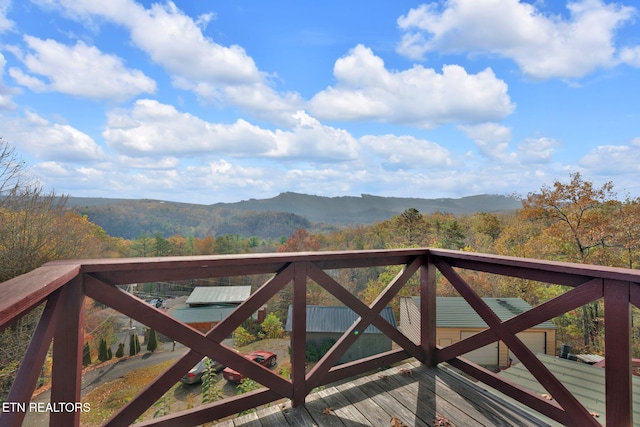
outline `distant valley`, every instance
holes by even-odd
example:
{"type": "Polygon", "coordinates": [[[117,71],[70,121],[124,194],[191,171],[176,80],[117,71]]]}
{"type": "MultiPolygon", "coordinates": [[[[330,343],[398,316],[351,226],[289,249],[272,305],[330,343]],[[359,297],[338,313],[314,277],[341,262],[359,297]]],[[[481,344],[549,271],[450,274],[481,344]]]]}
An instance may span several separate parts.
{"type": "Polygon", "coordinates": [[[288,192],[269,199],[253,199],[232,203],[219,203],[211,205],[204,205],[142,199],[138,200],[70,197],[66,206],[88,216],[89,220],[100,226],[111,236],[135,239],[144,234],[152,235],[159,233],[166,237],[177,234],[185,236],[203,237],[209,235],[239,234],[245,237],[256,236],[265,239],[277,239],[283,236],[287,237],[299,228],[325,232],[348,226],[381,222],[412,207],[423,213],[443,212],[461,215],[477,212],[492,212],[514,210],[522,206],[516,198],[497,195],[481,195],[452,199],[448,198],[430,199],[382,197],[370,195],[337,197],[325,197],[288,192]]]}

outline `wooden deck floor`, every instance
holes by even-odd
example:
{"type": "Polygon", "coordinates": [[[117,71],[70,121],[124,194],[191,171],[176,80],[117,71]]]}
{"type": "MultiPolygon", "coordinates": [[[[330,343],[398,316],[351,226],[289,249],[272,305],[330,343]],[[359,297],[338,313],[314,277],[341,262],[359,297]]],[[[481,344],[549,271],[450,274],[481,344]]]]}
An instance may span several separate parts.
{"type": "Polygon", "coordinates": [[[449,426],[547,426],[543,422],[506,403],[480,391],[477,387],[445,369],[439,368],[430,368],[414,362],[339,385],[326,388],[308,396],[304,406],[293,408],[288,403],[270,407],[218,424],[224,427],[319,426],[337,427],[342,426],[360,427],[369,426],[379,427],[394,426],[420,427],[449,426]],[[439,425],[436,420],[444,420],[439,425]]]}

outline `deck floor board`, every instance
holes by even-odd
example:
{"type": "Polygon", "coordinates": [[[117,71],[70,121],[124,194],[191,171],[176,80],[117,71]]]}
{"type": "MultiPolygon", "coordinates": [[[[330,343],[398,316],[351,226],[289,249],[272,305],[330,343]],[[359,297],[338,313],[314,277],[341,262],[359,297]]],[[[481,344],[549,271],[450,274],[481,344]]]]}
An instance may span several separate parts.
{"type": "Polygon", "coordinates": [[[442,417],[455,426],[507,426],[516,425],[525,427],[548,426],[545,422],[536,419],[506,402],[491,396],[466,380],[446,369],[426,367],[415,361],[404,365],[339,384],[332,385],[308,396],[305,405],[293,408],[289,402],[261,409],[254,413],[233,419],[233,426],[254,426],[258,419],[262,427],[279,427],[285,425],[306,427],[343,426],[353,427],[390,426],[395,419],[401,425],[423,427],[434,426],[436,418],[442,417]]]}

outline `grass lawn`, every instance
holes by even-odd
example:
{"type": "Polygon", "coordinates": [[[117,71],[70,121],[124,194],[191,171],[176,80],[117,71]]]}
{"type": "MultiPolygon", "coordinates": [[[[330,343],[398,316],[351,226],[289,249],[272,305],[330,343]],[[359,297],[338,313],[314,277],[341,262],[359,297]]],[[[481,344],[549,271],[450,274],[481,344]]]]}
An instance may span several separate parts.
{"type": "Polygon", "coordinates": [[[155,365],[132,371],[127,374],[123,377],[102,385],[98,387],[83,397],[83,403],[90,403],[91,411],[81,413],[81,425],[88,426],[101,425],[135,396],[150,382],[171,365],[174,361],[167,361],[155,365]]]}
{"type": "MultiPolygon", "coordinates": [[[[83,397],[82,402],[90,404],[91,410],[81,414],[81,425],[90,427],[102,425],[116,412],[132,399],[149,383],[175,362],[167,361],[130,372],[123,377],[100,386],[83,397]]],[[[199,406],[202,402],[202,390],[200,384],[192,385],[185,385],[178,382],[157,402],[141,416],[140,420],[149,419],[199,406]]],[[[262,349],[274,352],[278,355],[278,366],[273,370],[286,377],[290,371],[290,363],[288,349],[290,341],[286,339],[268,339],[255,342],[239,349],[240,353],[248,353],[257,349],[262,349]]],[[[215,386],[225,398],[238,394],[237,387],[223,379],[221,373],[217,375],[218,380],[215,386]]]]}

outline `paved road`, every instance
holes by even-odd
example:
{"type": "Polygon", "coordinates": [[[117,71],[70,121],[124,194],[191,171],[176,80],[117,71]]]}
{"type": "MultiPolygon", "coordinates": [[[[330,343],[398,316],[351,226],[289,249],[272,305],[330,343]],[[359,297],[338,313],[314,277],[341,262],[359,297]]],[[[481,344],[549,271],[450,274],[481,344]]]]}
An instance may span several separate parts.
{"type": "MultiPolygon", "coordinates": [[[[88,371],[83,375],[81,392],[82,396],[90,392],[99,386],[106,383],[122,377],[127,373],[131,371],[177,358],[185,353],[188,350],[180,344],[176,345],[175,351],[172,351],[172,343],[163,344],[162,349],[154,353],[144,352],[134,357],[128,357],[121,359],[114,363],[88,371]]],[[[47,427],[49,424],[49,417],[47,412],[31,412],[27,411],[25,419],[23,423],[23,427],[47,427]]],[[[45,391],[32,400],[35,402],[49,402],[50,398],[50,391],[45,391]]]]}

